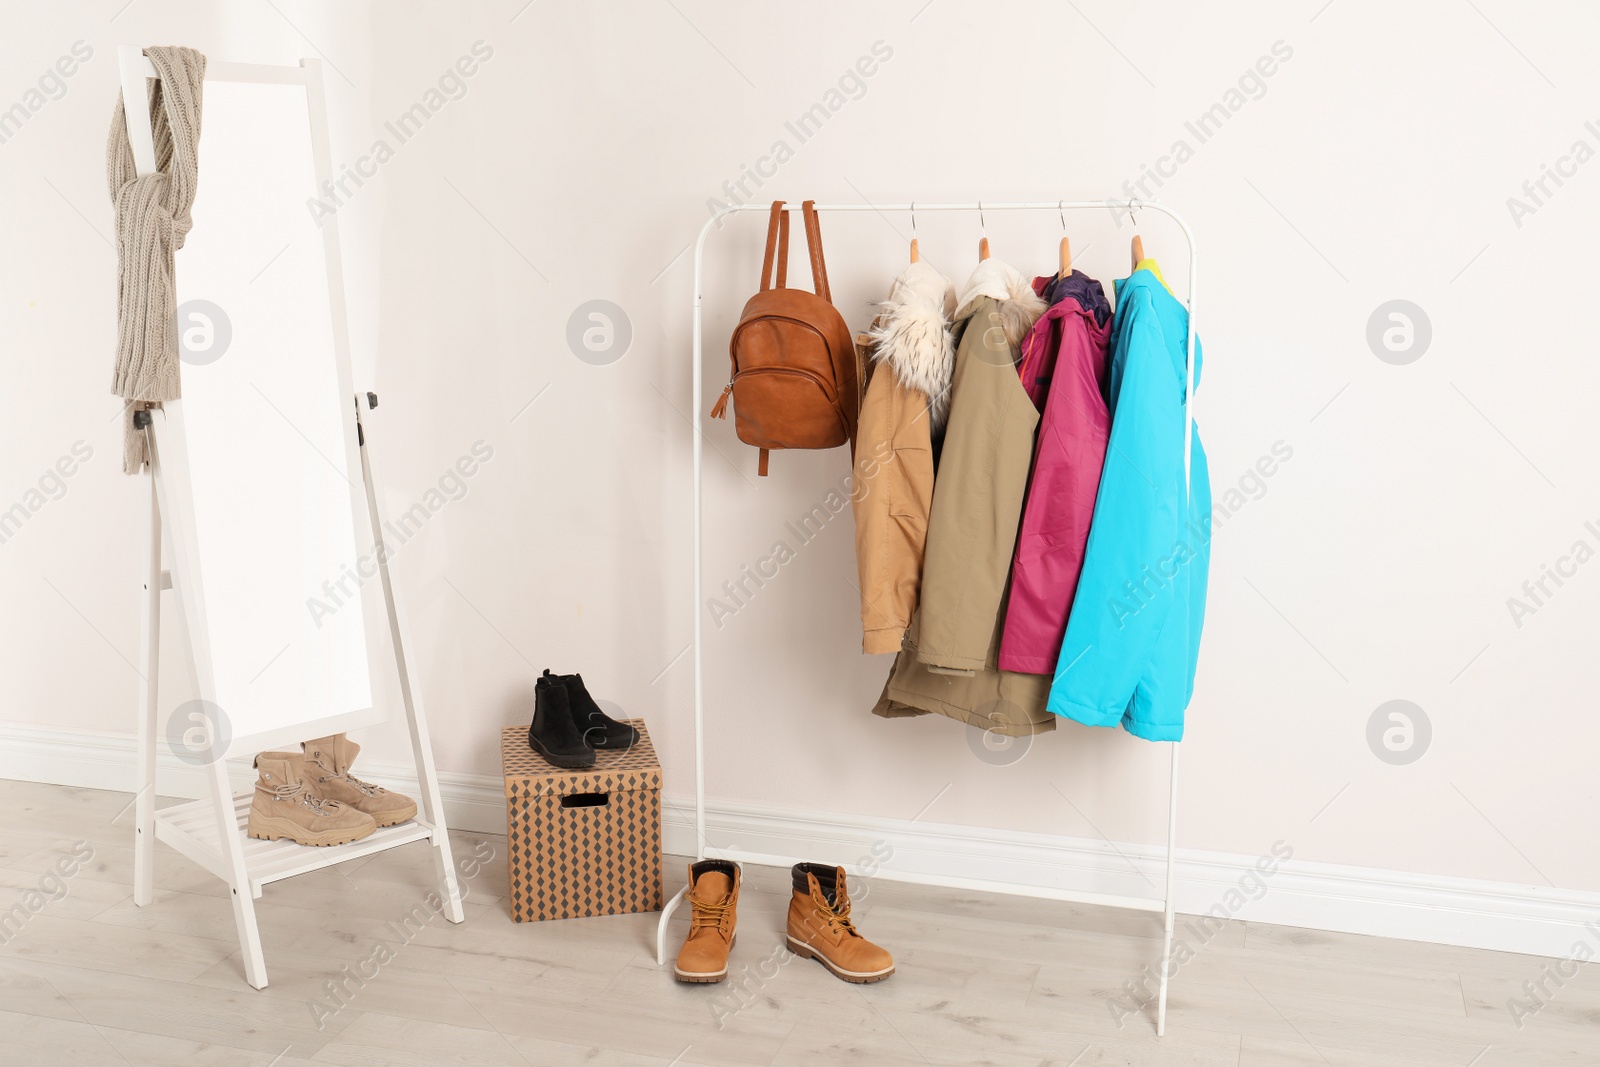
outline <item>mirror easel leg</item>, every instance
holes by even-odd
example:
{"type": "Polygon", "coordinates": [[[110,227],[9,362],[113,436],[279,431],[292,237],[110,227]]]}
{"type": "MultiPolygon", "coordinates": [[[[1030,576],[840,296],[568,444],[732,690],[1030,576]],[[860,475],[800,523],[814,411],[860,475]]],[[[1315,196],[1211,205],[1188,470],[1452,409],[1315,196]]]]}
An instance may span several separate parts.
{"type": "MultiPolygon", "coordinates": [[[[390,570],[387,547],[382,538],[382,513],[379,490],[371,454],[371,429],[361,419],[361,397],[355,400],[362,434],[359,452],[371,527],[378,549],[375,554],[385,602],[392,648],[411,741],[414,765],[419,785],[419,808],[422,819],[435,830],[432,839],[437,883],[446,918],[453,923],[464,922],[462,894],[450,844],[424,706],[407,658],[409,636],[398,592],[390,570]]],[[[369,405],[376,403],[369,393],[369,405]]]]}
{"type": "Polygon", "coordinates": [[[252,988],[263,989],[268,983],[265,962],[249,876],[244,857],[242,836],[235,811],[235,803],[225,761],[219,758],[206,767],[218,826],[221,854],[229,874],[228,880],[246,979],[252,988]]]}
{"type": "Polygon", "coordinates": [[[155,835],[155,790],[156,772],[160,606],[162,587],[161,560],[161,518],[153,474],[147,474],[146,521],[143,525],[142,555],[143,569],[140,605],[140,663],[144,676],[139,695],[138,724],[138,765],[136,781],[133,900],[138,907],[148,905],[153,898],[155,835]]]}
{"type": "Polygon", "coordinates": [[[432,845],[438,890],[444,905],[444,915],[452,923],[464,922],[463,896],[456,871],[437,780],[429,735],[409,677],[401,642],[401,631],[392,600],[390,610],[391,622],[413,750],[414,762],[419,784],[419,805],[423,818],[434,830],[432,845]]]}
{"type": "Polygon", "coordinates": [[[463,895],[453,859],[453,852],[446,827],[442,817],[442,804],[432,766],[432,754],[426,739],[418,740],[413,715],[413,744],[416,750],[421,797],[420,806],[427,821],[436,828],[432,842],[437,881],[446,919],[453,923],[464,922],[463,895]],[[426,771],[421,767],[425,761],[428,765],[426,771]]]}

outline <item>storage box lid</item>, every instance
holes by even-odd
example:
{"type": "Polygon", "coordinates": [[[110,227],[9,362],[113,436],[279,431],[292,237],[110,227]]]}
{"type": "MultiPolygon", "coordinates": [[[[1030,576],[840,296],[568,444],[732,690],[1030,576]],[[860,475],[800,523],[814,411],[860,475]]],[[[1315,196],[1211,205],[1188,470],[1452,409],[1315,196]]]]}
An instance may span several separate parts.
{"type": "Polygon", "coordinates": [[[661,770],[643,720],[628,720],[638,730],[639,740],[630,749],[623,751],[597,750],[595,765],[590,769],[576,770],[555,767],[529,746],[527,726],[508,726],[502,730],[502,759],[506,796],[553,794],[561,795],[661,788],[661,770]]]}

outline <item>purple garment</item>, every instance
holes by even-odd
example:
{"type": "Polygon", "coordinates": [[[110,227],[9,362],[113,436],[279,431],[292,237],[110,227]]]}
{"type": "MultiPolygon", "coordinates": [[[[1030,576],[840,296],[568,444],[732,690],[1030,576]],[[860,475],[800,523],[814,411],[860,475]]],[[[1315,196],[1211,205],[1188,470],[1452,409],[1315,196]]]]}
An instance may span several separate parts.
{"type": "Polygon", "coordinates": [[[1000,670],[1034,674],[1054,674],[1080,573],[1110,432],[1110,415],[1106,399],[1111,309],[1100,284],[1077,270],[1066,278],[1037,278],[1033,288],[1051,304],[1023,341],[1019,371],[1024,388],[1042,413],[1035,446],[1033,465],[1013,567],[998,659],[1000,670]]]}

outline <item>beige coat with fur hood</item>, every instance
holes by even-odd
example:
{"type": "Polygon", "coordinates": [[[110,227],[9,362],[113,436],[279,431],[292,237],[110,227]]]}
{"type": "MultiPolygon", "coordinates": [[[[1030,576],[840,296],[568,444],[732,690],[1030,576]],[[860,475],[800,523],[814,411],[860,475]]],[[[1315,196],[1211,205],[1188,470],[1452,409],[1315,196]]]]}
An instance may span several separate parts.
{"type": "Polygon", "coordinates": [[[949,325],[956,298],[950,283],[928,264],[916,261],[897,278],[877,320],[863,339],[865,394],[860,411],[852,498],[855,522],[864,653],[897,653],[918,603],[934,477],[934,442],[941,436],[949,404],[949,384],[956,354],[949,325]]]}

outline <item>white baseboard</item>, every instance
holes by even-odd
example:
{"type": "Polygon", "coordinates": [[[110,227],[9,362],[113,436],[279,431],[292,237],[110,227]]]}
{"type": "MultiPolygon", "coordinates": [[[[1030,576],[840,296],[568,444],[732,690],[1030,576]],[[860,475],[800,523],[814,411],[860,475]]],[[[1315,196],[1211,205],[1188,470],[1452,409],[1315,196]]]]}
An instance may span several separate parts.
{"type": "MultiPolygon", "coordinates": [[[[136,790],[136,736],[127,734],[82,732],[0,722],[0,778],[129,792],[136,790]]],[[[505,834],[506,807],[502,780],[493,776],[439,772],[447,824],[453,828],[484,833],[505,834]]],[[[207,782],[202,767],[181,759],[163,743],[157,749],[157,788],[161,796],[195,799],[203,797],[207,782]]],[[[418,778],[411,765],[362,760],[361,777],[376,784],[415,796],[418,778]]],[[[256,777],[249,761],[241,758],[228,760],[229,777],[236,793],[250,788],[256,777]]]]}
{"type": "MultiPolygon", "coordinates": [[[[1289,858],[1262,872],[1260,857],[1180,849],[1175,874],[1177,911],[1186,914],[1214,914],[1269,923],[1556,957],[1569,957],[1580,940],[1600,952],[1600,893],[1345,866],[1289,858]]],[[[1139,897],[1159,897],[1163,872],[1161,848],[993,829],[836,814],[727,802],[711,802],[707,812],[707,842],[713,849],[856,866],[872,857],[889,877],[980,878],[986,881],[1139,897]]],[[[82,733],[0,722],[0,778],[132,792],[135,787],[135,739],[127,735],[82,733]]],[[[440,773],[447,823],[458,831],[505,833],[504,783],[496,776],[440,773]]],[[[694,854],[693,798],[663,798],[663,845],[668,853],[694,854]]],[[[204,788],[201,772],[164,749],[158,755],[159,789],[163,795],[198,797],[204,788]]],[[[408,764],[363,763],[363,778],[414,796],[417,776],[408,764]]],[[[254,775],[246,761],[231,761],[230,776],[238,790],[247,789],[254,775]]]]}

